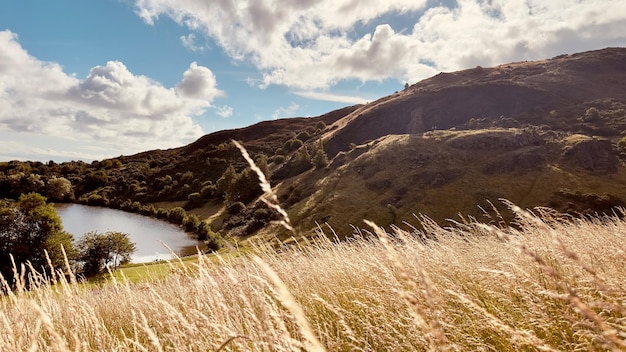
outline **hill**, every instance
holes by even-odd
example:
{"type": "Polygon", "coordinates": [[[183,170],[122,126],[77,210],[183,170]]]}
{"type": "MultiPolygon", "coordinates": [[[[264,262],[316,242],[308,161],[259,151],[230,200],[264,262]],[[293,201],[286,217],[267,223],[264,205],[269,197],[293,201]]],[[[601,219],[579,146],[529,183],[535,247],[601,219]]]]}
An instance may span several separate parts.
{"type": "MultiPolygon", "coordinates": [[[[0,197],[15,197],[18,192],[34,190],[50,194],[50,179],[65,178],[71,182],[73,194],[65,194],[61,200],[108,206],[168,218],[170,208],[181,207],[196,217],[186,225],[191,229],[208,228],[225,236],[245,237],[255,234],[290,236],[270,224],[278,217],[256,199],[262,193],[255,176],[230,140],[240,140],[270,178],[280,200],[299,230],[307,231],[327,222],[342,237],[363,226],[362,219],[371,219],[384,226],[421,226],[412,214],[423,214],[439,224],[458,217],[459,213],[482,220],[483,213],[497,211],[500,198],[506,198],[523,207],[548,206],[576,215],[609,211],[626,200],[626,171],[623,162],[626,154],[626,48],[608,48],[539,61],[512,63],[489,68],[477,67],[453,73],[442,73],[368,104],[348,107],[313,118],[295,118],[263,122],[245,128],[209,134],[186,146],[168,150],[156,150],[87,164],[78,162],[55,164],[9,162],[0,164],[0,197]]],[[[510,218],[502,208],[503,220],[510,218]]]]}

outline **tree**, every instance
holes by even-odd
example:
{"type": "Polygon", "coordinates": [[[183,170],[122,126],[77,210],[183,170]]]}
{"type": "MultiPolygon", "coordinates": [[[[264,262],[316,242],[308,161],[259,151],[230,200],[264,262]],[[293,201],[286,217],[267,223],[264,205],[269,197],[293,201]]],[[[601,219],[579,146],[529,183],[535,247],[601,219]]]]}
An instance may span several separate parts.
{"type": "Polygon", "coordinates": [[[90,232],[86,234],[78,241],[77,246],[79,253],[79,260],[83,262],[83,271],[85,275],[92,276],[101,272],[104,268],[109,267],[116,268],[120,265],[130,262],[132,254],[136,251],[136,244],[130,241],[128,234],[120,232],[112,232],[110,231],[103,234],[95,232],[90,232]]]}
{"type": "Polygon", "coordinates": [[[241,172],[236,178],[232,186],[226,194],[225,199],[227,203],[236,202],[240,202],[247,203],[253,200],[264,193],[263,192],[260,186],[257,174],[249,167],[241,172]]]}
{"type": "Polygon", "coordinates": [[[67,179],[63,177],[56,177],[54,176],[48,180],[47,185],[47,193],[49,197],[56,201],[62,201],[71,198],[73,195],[72,186],[71,182],[67,179]]]}
{"type": "Polygon", "coordinates": [[[224,172],[222,176],[218,179],[216,183],[217,193],[225,196],[229,192],[237,177],[237,173],[235,169],[231,163],[224,172]]]}
{"type": "Polygon", "coordinates": [[[51,204],[46,203],[46,198],[36,193],[21,195],[18,201],[0,201],[0,272],[5,278],[13,281],[13,268],[12,257],[18,267],[29,262],[37,270],[43,272],[49,272],[50,268],[46,258],[46,251],[54,268],[63,268],[64,258],[61,246],[65,249],[69,260],[73,261],[76,256],[71,235],[63,230],[62,223],[60,218],[51,204]]]}
{"type": "Polygon", "coordinates": [[[321,140],[320,141],[318,147],[315,151],[315,152],[311,160],[314,165],[316,169],[322,169],[328,166],[329,164],[328,156],[327,155],[323,148],[323,146],[321,140]]]}

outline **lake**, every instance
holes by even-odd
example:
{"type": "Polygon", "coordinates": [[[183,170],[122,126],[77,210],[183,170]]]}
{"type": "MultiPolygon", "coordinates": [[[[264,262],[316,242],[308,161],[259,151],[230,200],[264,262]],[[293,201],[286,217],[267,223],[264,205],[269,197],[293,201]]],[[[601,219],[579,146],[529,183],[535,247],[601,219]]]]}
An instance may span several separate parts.
{"type": "Polygon", "coordinates": [[[161,220],[137,214],[125,212],[120,210],[74,204],[56,204],[55,207],[62,220],[64,229],[78,239],[87,232],[96,231],[100,233],[111,231],[127,233],[131,241],[135,243],[137,250],[132,257],[132,263],[143,263],[172,258],[170,252],[160,241],[164,243],[169,247],[180,257],[197,253],[196,246],[201,247],[202,243],[193,238],[177,226],[161,220]]]}

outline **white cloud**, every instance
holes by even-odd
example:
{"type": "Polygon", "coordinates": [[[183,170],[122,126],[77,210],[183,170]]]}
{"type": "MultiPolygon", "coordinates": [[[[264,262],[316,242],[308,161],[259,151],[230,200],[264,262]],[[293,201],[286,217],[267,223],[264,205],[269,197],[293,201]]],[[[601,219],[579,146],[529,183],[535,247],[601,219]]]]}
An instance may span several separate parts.
{"type": "Polygon", "coordinates": [[[192,117],[202,113],[211,106],[212,100],[220,95],[214,75],[208,68],[192,63],[184,73],[181,81],[174,88],[167,88],[145,76],[132,74],[121,61],[108,61],[106,65],[93,67],[88,76],[81,80],[65,73],[58,64],[43,62],[28,54],[20,45],[15,34],[9,31],[0,31],[0,129],[50,136],[57,136],[82,140],[87,145],[94,143],[108,143],[111,150],[127,153],[141,151],[148,149],[178,146],[189,142],[203,134],[201,127],[193,121],[192,117]]]}
{"type": "Polygon", "coordinates": [[[226,105],[222,106],[216,107],[216,113],[220,116],[224,118],[228,118],[232,116],[233,114],[233,108],[229,106],[226,105]]]}
{"type": "Polygon", "coordinates": [[[137,14],[150,24],[161,15],[169,16],[182,25],[211,37],[234,59],[251,61],[263,74],[262,86],[277,84],[304,90],[327,88],[343,80],[357,79],[362,81],[392,79],[413,82],[441,71],[449,71],[480,65],[489,65],[528,59],[539,59],[563,53],[626,45],[626,3],[622,0],[557,0],[546,2],[522,0],[457,0],[454,7],[440,5],[427,8],[428,0],[298,0],[290,1],[266,0],[219,1],[191,0],[135,0],[137,14]],[[404,23],[404,28],[393,28],[397,23],[404,23]]]}
{"type": "Polygon", "coordinates": [[[305,98],[324,101],[328,101],[341,103],[354,104],[364,104],[371,100],[356,96],[341,95],[324,92],[314,91],[295,91],[294,94],[305,98]]]}
{"type": "Polygon", "coordinates": [[[184,72],[182,81],[177,84],[176,89],[179,94],[184,97],[198,100],[211,101],[216,97],[223,95],[221,91],[216,88],[217,84],[215,77],[209,68],[198,66],[196,62],[193,62],[188,70],[184,72]]]}
{"type": "Polygon", "coordinates": [[[194,52],[203,52],[206,48],[205,46],[196,44],[196,36],[192,33],[191,33],[186,36],[180,36],[180,39],[183,46],[194,52]]]}
{"type": "Polygon", "coordinates": [[[289,106],[285,107],[280,107],[275,110],[272,115],[272,119],[277,119],[290,117],[294,117],[293,115],[300,107],[299,105],[294,102],[292,102],[289,106]]]}

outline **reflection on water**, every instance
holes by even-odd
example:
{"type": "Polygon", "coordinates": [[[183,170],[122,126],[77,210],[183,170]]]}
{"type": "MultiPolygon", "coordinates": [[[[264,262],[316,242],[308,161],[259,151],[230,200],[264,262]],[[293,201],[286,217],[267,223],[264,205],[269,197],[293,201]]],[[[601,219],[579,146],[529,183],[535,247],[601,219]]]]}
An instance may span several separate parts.
{"type": "Polygon", "coordinates": [[[201,242],[195,240],[175,225],[156,219],[136,214],[108,208],[87,206],[76,204],[56,204],[55,207],[62,220],[64,229],[78,238],[88,232],[95,231],[102,233],[109,231],[117,231],[129,234],[130,240],[136,244],[137,250],[132,258],[132,263],[140,263],[172,258],[170,252],[163,244],[167,245],[176,255],[183,256],[197,253],[196,246],[201,246],[201,242]]]}

